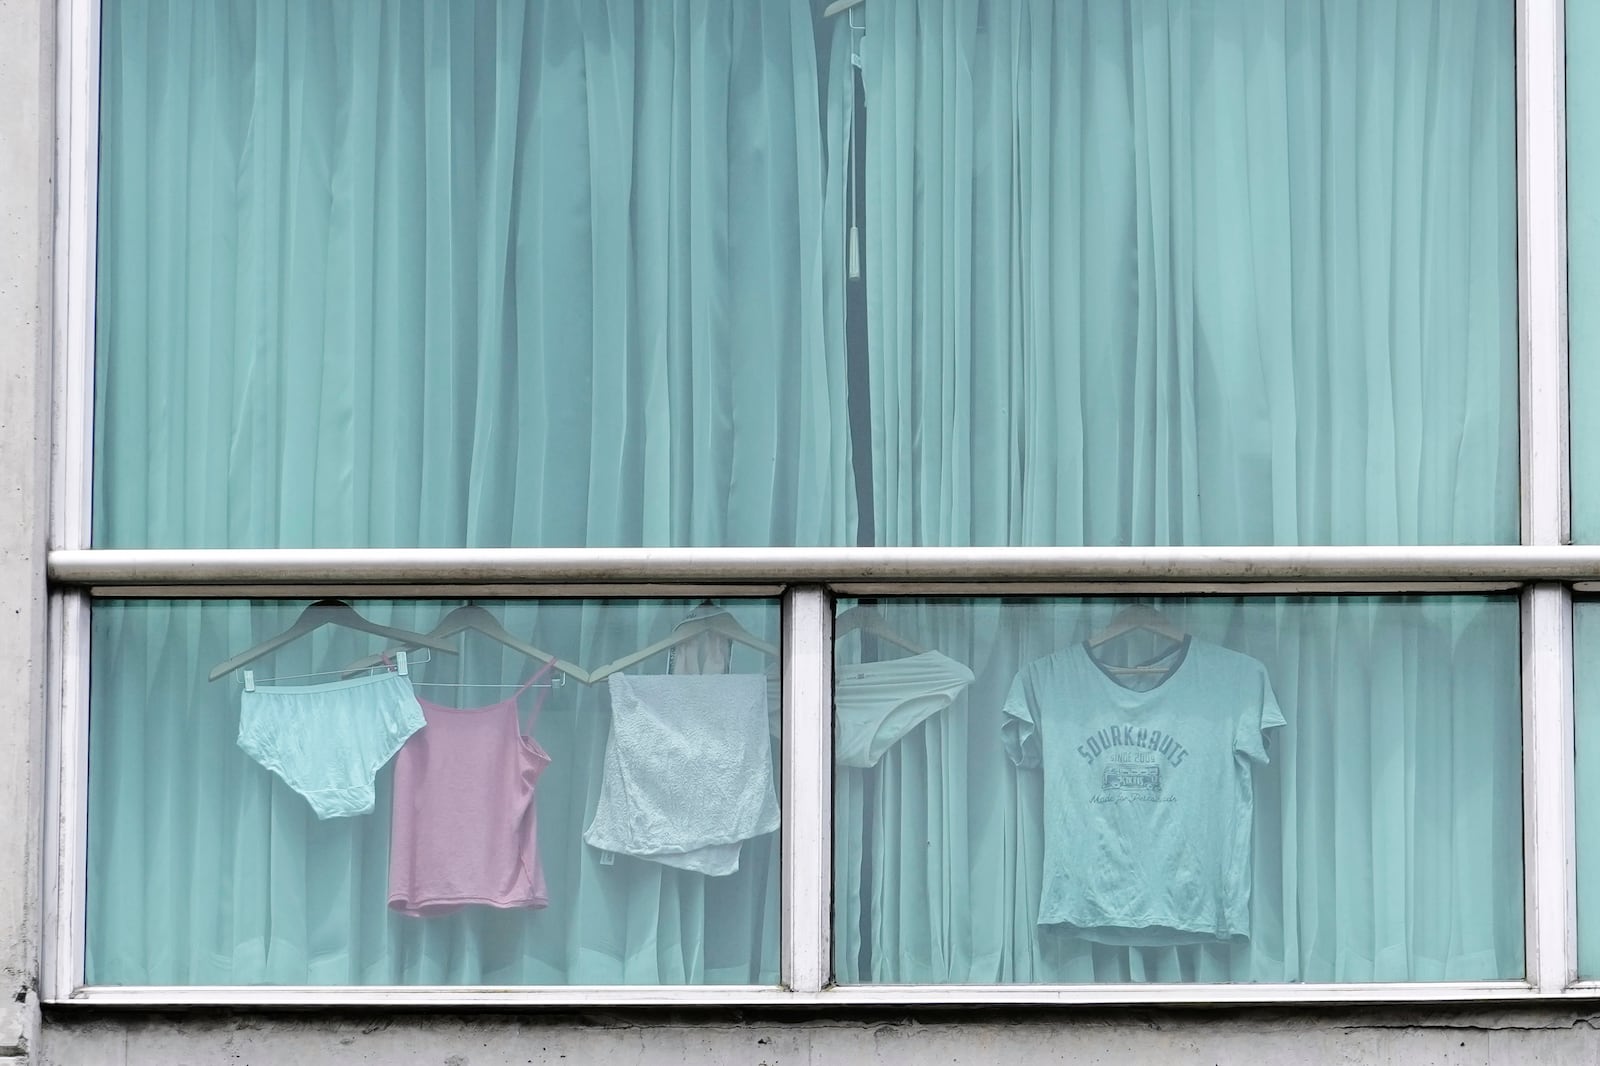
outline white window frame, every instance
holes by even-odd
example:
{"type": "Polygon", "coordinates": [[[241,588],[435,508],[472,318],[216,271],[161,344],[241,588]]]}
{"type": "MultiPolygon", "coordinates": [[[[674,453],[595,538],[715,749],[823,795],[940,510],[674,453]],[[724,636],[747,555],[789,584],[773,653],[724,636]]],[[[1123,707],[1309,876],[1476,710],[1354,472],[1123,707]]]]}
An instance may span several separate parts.
{"type": "Polygon", "coordinates": [[[1600,982],[1576,981],[1574,854],[1572,589],[1600,579],[1600,547],[1569,544],[1563,9],[1561,0],[1516,0],[1519,372],[1521,545],[1512,546],[1392,547],[923,549],[90,550],[99,0],[57,0],[57,129],[52,507],[49,555],[51,678],[47,740],[44,1003],[107,1006],[453,1006],[1249,1004],[1543,1000],[1600,996],[1600,982]],[[89,605],[96,596],[179,598],[229,596],[631,596],[774,595],[783,596],[782,986],[778,987],[110,987],[83,984],[89,605]],[[835,595],[1169,593],[1338,594],[1510,591],[1521,592],[1522,634],[1526,979],[1513,981],[1349,984],[1041,985],[830,985],[832,600],[835,595]]]}

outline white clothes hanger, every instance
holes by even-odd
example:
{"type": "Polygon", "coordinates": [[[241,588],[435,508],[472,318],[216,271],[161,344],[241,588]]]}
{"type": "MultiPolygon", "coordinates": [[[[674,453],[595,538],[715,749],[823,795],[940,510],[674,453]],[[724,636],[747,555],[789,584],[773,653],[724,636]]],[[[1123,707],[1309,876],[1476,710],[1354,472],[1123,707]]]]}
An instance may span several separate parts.
{"type": "Polygon", "coordinates": [[[849,633],[857,631],[877,637],[912,654],[924,654],[929,650],[896,633],[875,609],[866,605],[856,605],[836,616],[834,626],[834,638],[836,642],[849,633]]]}
{"type": "MultiPolygon", "coordinates": [[[[610,675],[708,632],[714,633],[754,649],[771,658],[778,659],[779,649],[752,634],[741,625],[724,609],[714,609],[677,625],[671,635],[591,672],[589,676],[590,683],[595,683],[610,675]]],[[[712,607],[708,601],[696,611],[712,607]]]]}
{"type": "Polygon", "coordinates": [[[213,681],[270,654],[324,626],[330,625],[383,637],[406,648],[428,647],[438,651],[454,653],[454,648],[440,639],[406,630],[381,625],[371,622],[342,600],[323,599],[309,605],[289,628],[215,666],[208,675],[208,680],[213,681]]]}
{"type": "MultiPolygon", "coordinates": [[[[537,647],[510,633],[494,615],[485,608],[473,603],[453,609],[425,636],[438,641],[468,631],[479,633],[511,649],[536,660],[553,665],[559,671],[587,684],[592,680],[588,673],[575,664],[537,647]]],[[[348,674],[373,667],[381,660],[381,654],[359,659],[344,668],[348,674]]],[[[434,685],[445,684],[438,682],[427,682],[434,685]]],[[[488,683],[484,683],[485,687],[493,687],[488,683]]]]}
{"type": "MultiPolygon", "coordinates": [[[[356,672],[345,669],[316,671],[306,673],[258,677],[253,669],[244,669],[241,678],[245,691],[256,691],[257,685],[332,676],[347,678],[356,672]]],[[[409,653],[405,650],[396,650],[386,663],[376,662],[368,669],[375,670],[380,668],[404,677],[410,677],[410,666],[426,663],[431,660],[431,651],[425,647],[409,653]]]]}
{"type": "Polygon", "coordinates": [[[1174,667],[1165,661],[1188,641],[1188,633],[1151,605],[1136,602],[1120,610],[1105,628],[1090,636],[1085,642],[1091,657],[1104,668],[1117,673],[1138,674],[1170,674],[1174,667]],[[1117,665],[1101,661],[1095,652],[1117,638],[1136,631],[1148,632],[1168,642],[1170,646],[1151,662],[1135,665],[1117,665]]]}

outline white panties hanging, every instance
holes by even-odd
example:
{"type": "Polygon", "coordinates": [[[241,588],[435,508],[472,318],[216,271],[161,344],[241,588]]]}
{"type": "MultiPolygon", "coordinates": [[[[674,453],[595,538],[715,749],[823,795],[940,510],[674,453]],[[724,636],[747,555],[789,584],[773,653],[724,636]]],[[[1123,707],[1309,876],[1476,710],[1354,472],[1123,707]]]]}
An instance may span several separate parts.
{"type": "Polygon", "coordinates": [[[375,803],[375,775],[426,722],[407,676],[384,671],[370,676],[308,686],[259,686],[242,692],[238,747],[306,798],[319,819],[369,814],[375,803]]]}
{"type": "Polygon", "coordinates": [[[947,708],[974,679],[972,670],[936,650],[897,659],[839,666],[835,689],[835,759],[841,766],[870,767],[876,764],[885,752],[928,718],[947,708]]]}

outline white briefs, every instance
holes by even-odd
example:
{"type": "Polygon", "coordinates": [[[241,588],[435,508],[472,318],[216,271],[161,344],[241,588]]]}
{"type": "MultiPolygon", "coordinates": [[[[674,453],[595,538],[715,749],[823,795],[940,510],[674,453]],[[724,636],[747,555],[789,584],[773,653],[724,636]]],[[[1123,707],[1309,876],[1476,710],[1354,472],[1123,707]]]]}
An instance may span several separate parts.
{"type": "Polygon", "coordinates": [[[865,768],[875,765],[883,754],[929,717],[949,707],[974,678],[973,672],[966,666],[935,650],[902,658],[839,666],[835,690],[835,759],[840,765],[865,768]]]}

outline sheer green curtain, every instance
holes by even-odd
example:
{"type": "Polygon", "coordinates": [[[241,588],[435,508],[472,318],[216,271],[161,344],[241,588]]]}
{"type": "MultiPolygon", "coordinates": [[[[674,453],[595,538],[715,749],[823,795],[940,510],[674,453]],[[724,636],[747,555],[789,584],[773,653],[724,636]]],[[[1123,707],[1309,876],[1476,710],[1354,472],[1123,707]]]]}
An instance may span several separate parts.
{"type": "Polygon", "coordinates": [[[803,6],[786,2],[306,3],[245,0],[203,5],[111,0],[104,18],[95,544],[104,547],[787,545],[850,542],[854,529],[841,353],[824,345],[822,144],[812,20],[803,6]]]}
{"type": "MultiPolygon", "coordinates": [[[[1335,982],[1519,979],[1523,970],[1518,610],[1514,597],[1158,600],[1164,615],[1195,638],[1240,652],[1262,662],[1288,724],[1269,738],[1269,764],[1255,770],[1249,939],[1171,947],[1112,947],[1037,926],[1047,826],[1040,773],[1014,769],[1001,746],[1002,705],[1019,669],[1101,631],[1125,600],[883,601],[876,607],[897,634],[970,665],[976,679],[961,697],[893,745],[873,768],[835,767],[835,968],[840,982],[1335,982]]],[[[840,671],[864,657],[853,635],[839,644],[840,671]]],[[[867,659],[900,654],[879,642],[867,659]]]]}
{"type": "Polygon", "coordinates": [[[1592,599],[1580,599],[1574,603],[1575,699],[1574,737],[1576,752],[1576,854],[1578,975],[1585,980],[1600,974],[1600,912],[1596,902],[1600,897],[1600,821],[1594,817],[1600,768],[1600,669],[1600,606],[1592,599]]]}
{"type": "MultiPolygon", "coordinates": [[[[106,1],[103,13],[95,536],[97,547],[560,546],[840,543],[854,538],[841,348],[828,348],[823,316],[823,160],[813,25],[806,8],[780,0],[343,3],[106,1]]],[[[776,849],[757,844],[736,876],[719,881],[639,862],[602,870],[579,836],[596,802],[607,721],[604,690],[560,693],[538,729],[556,760],[540,788],[541,836],[554,902],[539,915],[466,914],[420,923],[384,911],[385,792],[374,817],[318,824],[303,801],[237,751],[238,681],[205,683],[209,667],[289,624],[300,606],[228,602],[97,610],[90,771],[88,980],[101,984],[774,982],[777,978],[776,849]]],[[[593,666],[663,636],[688,606],[595,606],[514,613],[520,632],[593,666]]],[[[262,665],[273,675],[337,667],[372,646],[315,642],[262,665]]],[[[413,603],[371,607],[376,620],[426,630],[443,607],[413,603]]],[[[480,663],[473,681],[520,681],[529,664],[513,657],[480,663]]],[[[745,624],[776,640],[772,615],[753,609],[745,624]]]]}
{"type": "MultiPolygon", "coordinates": [[[[1267,0],[1097,3],[867,0],[864,31],[835,27],[829,113],[866,120],[864,219],[869,383],[852,395],[872,408],[870,511],[884,544],[1394,544],[1515,542],[1517,535],[1515,208],[1512,10],[1502,2],[1289,3],[1267,0]],[[848,75],[851,53],[861,57],[864,110],[848,75]]],[[[1257,793],[1255,930],[1251,945],[1147,951],[1037,938],[1039,780],[1008,767],[1000,748],[1000,706],[1019,667],[1085,637],[1110,611],[886,603],[882,612],[899,631],[972,667],[978,679],[954,706],[912,733],[871,769],[836,768],[836,962],[840,981],[1405,980],[1522,975],[1516,627],[1505,603],[1466,598],[1419,605],[1352,599],[1310,610],[1274,602],[1198,612],[1192,631],[1263,660],[1290,720],[1257,793]]],[[[845,642],[841,664],[870,655],[845,642]]]]}
{"type": "Polygon", "coordinates": [[[1600,122],[1595,121],[1600,100],[1600,74],[1586,61],[1591,46],[1600,41],[1600,5],[1593,0],[1566,0],[1564,21],[1566,110],[1565,147],[1567,168],[1566,195],[1567,250],[1569,259],[1568,302],[1572,508],[1572,531],[1575,542],[1600,543],[1600,495],[1592,487],[1600,478],[1600,437],[1590,414],[1600,393],[1597,352],[1600,341],[1600,318],[1592,300],[1600,259],[1600,202],[1594,193],[1594,176],[1600,169],[1600,122]]]}
{"type": "MultiPolygon", "coordinates": [[[[1514,116],[1510,8],[1499,0],[1287,3],[1282,0],[872,0],[820,29],[807,3],[772,0],[357,3],[107,1],[104,8],[94,541],[99,547],[627,545],[1511,543],[1517,534],[1514,116]]],[[[1291,721],[1260,789],[1253,950],[1103,951],[1036,940],[1037,785],[1002,761],[997,715],[1015,670],[1101,622],[1098,607],[888,605],[893,625],[973,668],[973,686],[868,770],[838,769],[837,970],[840,980],[1343,980],[1515,976],[1521,968],[1515,637],[1502,601],[1460,598],[1425,606],[1354,600],[1316,611],[1229,604],[1184,616],[1195,631],[1264,661],[1291,721]]],[[[673,871],[621,882],[593,866],[576,835],[595,801],[606,716],[600,692],[540,725],[565,759],[540,801],[571,907],[534,942],[503,916],[455,917],[407,941],[367,899],[380,833],[311,824],[299,796],[239,771],[234,693],[200,681],[209,665],[287,624],[294,607],[215,603],[98,611],[91,739],[88,977],[103,983],[775,981],[775,855],[754,856],[734,897],[673,871]]],[[[584,607],[519,615],[521,629],[592,665],[665,633],[680,606],[584,607]]],[[[438,605],[373,606],[384,621],[426,629],[438,605]]],[[[273,669],[324,667],[355,648],[311,646],[273,669]]],[[[509,682],[523,667],[508,659],[482,668],[509,682]]],[[[876,654],[847,638],[841,662],[876,654]]]]}
{"type": "MultiPolygon", "coordinates": [[[[736,874],[709,878],[623,855],[609,861],[582,840],[598,801],[609,723],[607,689],[568,682],[545,693],[536,724],[528,721],[538,695],[522,698],[524,724],[551,758],[537,785],[538,852],[548,889],[547,909],[499,911],[480,907],[428,918],[403,917],[388,911],[392,766],[379,770],[374,812],[319,821],[304,797],[238,749],[240,679],[205,680],[216,662],[289,626],[305,604],[231,601],[103,601],[94,608],[87,979],[100,984],[465,984],[776,983],[779,963],[778,837],[773,833],[745,842],[736,874]]],[[[693,603],[542,601],[488,604],[509,630],[555,654],[602,666],[669,632],[693,603]]],[[[450,705],[481,706],[508,697],[540,664],[471,634],[451,641],[461,651],[412,668],[419,695],[450,705]]],[[[337,679],[341,668],[382,646],[364,635],[327,629],[254,664],[262,680],[323,672],[318,681],[337,679]]],[[[356,602],[359,612],[375,621],[425,629],[455,604],[356,602]]],[[[778,639],[775,603],[729,604],[744,625],[770,642],[778,639]]],[[[758,674],[775,665],[739,648],[734,669],[758,674]]],[[[663,669],[656,659],[638,669],[663,669]]]]}
{"type": "MultiPolygon", "coordinates": [[[[1323,544],[1512,543],[1517,539],[1515,177],[1511,9],[1499,2],[1284,3],[1271,0],[1129,0],[1125,3],[868,0],[864,35],[835,31],[861,54],[866,96],[865,247],[873,439],[871,500],[881,544],[1323,544]]],[[[850,107],[850,81],[835,64],[830,107],[850,107]]]]}

